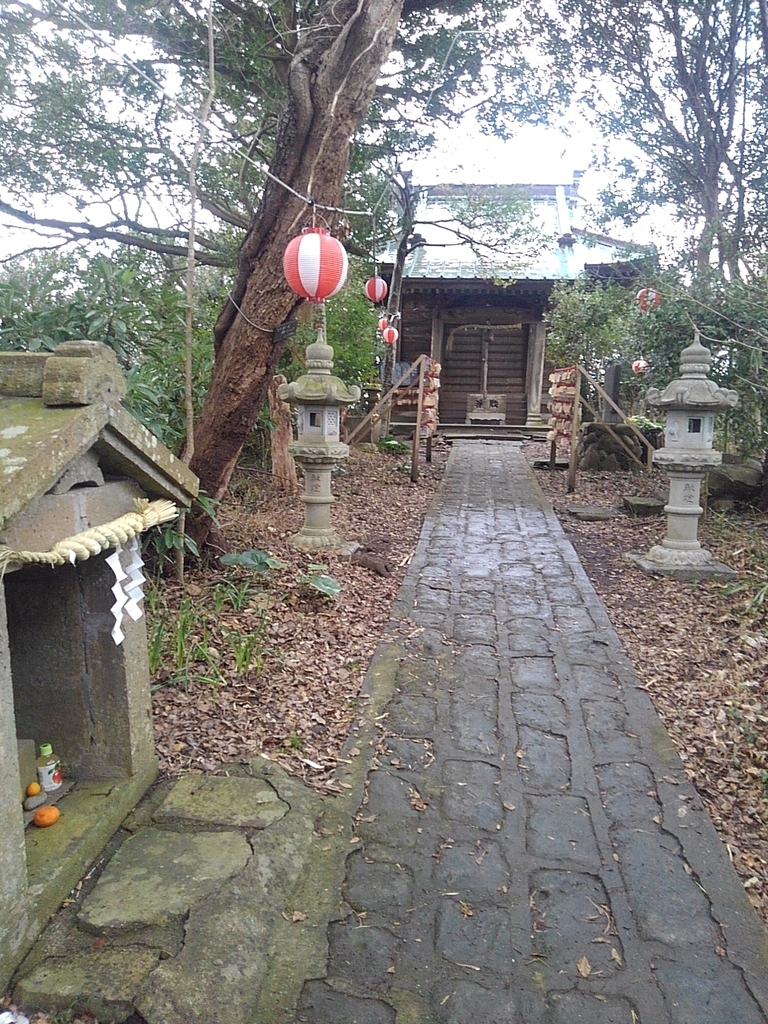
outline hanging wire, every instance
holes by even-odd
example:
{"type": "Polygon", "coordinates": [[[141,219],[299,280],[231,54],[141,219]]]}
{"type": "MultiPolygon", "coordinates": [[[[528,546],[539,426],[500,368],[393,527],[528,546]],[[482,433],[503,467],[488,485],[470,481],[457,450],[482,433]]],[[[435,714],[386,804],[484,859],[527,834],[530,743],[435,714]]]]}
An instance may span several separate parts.
{"type": "MultiPolygon", "coordinates": [[[[725,321],[740,331],[757,336],[768,342],[768,333],[758,328],[748,326],[737,321],[722,311],[680,288],[672,286],[663,286],[654,288],[660,295],[675,298],[682,298],[694,304],[725,321]]],[[[721,339],[714,339],[702,334],[707,340],[717,344],[734,344],[746,349],[766,354],[765,349],[737,338],[721,339]]],[[[747,304],[763,310],[768,308],[759,302],[745,300],[747,304]]],[[[693,327],[698,330],[698,326],[692,316],[688,312],[684,313],[693,327]]]]}
{"type": "Polygon", "coordinates": [[[245,314],[234,298],[230,290],[228,293],[228,299],[232,304],[240,316],[251,326],[264,333],[271,335],[274,329],[272,328],[267,328],[257,324],[245,314]]]}

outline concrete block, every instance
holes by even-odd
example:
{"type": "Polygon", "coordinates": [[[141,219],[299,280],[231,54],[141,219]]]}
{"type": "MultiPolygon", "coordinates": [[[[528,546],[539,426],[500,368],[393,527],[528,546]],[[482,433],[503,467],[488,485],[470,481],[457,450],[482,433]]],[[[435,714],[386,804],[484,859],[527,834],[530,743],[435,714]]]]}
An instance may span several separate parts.
{"type": "Polygon", "coordinates": [[[17,738],[17,748],[19,767],[19,771],[20,791],[22,800],[26,797],[26,788],[31,783],[37,781],[36,758],[36,748],[34,740],[17,738]]]}

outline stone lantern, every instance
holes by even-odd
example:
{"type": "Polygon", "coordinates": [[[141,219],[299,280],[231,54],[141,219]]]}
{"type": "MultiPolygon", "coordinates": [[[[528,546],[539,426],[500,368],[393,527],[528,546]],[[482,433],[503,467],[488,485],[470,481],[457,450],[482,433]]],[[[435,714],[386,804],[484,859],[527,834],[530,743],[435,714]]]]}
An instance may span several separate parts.
{"type": "Polygon", "coordinates": [[[671,382],[663,391],[652,387],[647,394],[648,403],[666,410],[665,447],[654,452],[653,463],[665,469],[670,479],[669,500],[665,508],[667,519],[667,537],[644,556],[631,556],[638,566],[648,573],[669,575],[684,579],[707,577],[735,578],[734,570],[714,559],[710,552],[702,547],[697,537],[699,519],[703,511],[699,503],[701,483],[709,468],[721,464],[722,454],[712,449],[715,413],[736,406],[739,397],[735,391],[719,387],[707,377],[712,362],[710,351],[701,345],[697,331],[695,341],[681,353],[680,378],[671,382]]]}
{"type": "Polygon", "coordinates": [[[305,508],[305,521],[301,530],[290,539],[294,546],[307,549],[342,548],[345,542],[331,527],[330,510],[333,499],[331,491],[331,475],[333,467],[349,456],[349,447],[340,441],[341,408],[359,401],[361,393],[358,386],[347,387],[338,377],[332,375],[333,363],[333,348],[326,343],[323,328],[318,331],[317,340],[306,348],[307,373],[294,382],[281,385],[278,390],[279,397],[297,408],[298,437],[287,449],[303,469],[305,481],[303,500],[305,508]]]}

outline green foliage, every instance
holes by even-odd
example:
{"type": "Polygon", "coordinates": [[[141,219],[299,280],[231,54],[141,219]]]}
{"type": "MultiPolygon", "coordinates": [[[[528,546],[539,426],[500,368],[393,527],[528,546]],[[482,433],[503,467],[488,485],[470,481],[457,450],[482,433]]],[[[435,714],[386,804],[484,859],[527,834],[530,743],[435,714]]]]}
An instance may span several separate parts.
{"type": "Polygon", "coordinates": [[[768,447],[768,367],[768,299],[764,280],[750,284],[737,280],[727,281],[717,274],[699,276],[691,282],[672,271],[651,270],[628,288],[585,281],[556,286],[546,319],[549,327],[548,360],[560,365],[581,362],[597,373],[608,359],[622,359],[622,379],[636,397],[651,385],[661,388],[679,375],[680,352],[692,342],[696,329],[713,355],[711,377],[720,385],[738,391],[740,404],[717,418],[717,445],[726,450],[762,455],[768,447]],[[640,310],[635,299],[640,285],[658,289],[662,298],[658,309],[645,313],[640,310]],[[633,378],[631,362],[642,355],[651,367],[645,377],[633,378]]]}
{"type": "Polygon", "coordinates": [[[222,615],[224,604],[234,599],[235,611],[242,611],[242,598],[251,591],[250,585],[239,587],[239,593],[224,589],[225,584],[216,583],[213,595],[204,588],[202,595],[194,598],[187,592],[182,593],[177,606],[173,607],[164,588],[156,581],[150,581],[146,589],[150,673],[159,678],[153,689],[165,686],[185,686],[202,683],[216,687],[226,685],[229,671],[260,675],[272,650],[268,642],[267,615],[249,610],[246,618],[238,617],[236,628],[227,625],[227,615],[222,615]],[[247,629],[240,624],[247,620],[247,629]]]}
{"type": "Polygon", "coordinates": [[[247,607],[254,595],[254,588],[250,580],[237,582],[233,581],[227,581],[215,584],[213,595],[214,610],[219,615],[228,603],[234,611],[240,611],[247,607]]]}
{"type": "Polygon", "coordinates": [[[311,565],[308,568],[308,574],[301,573],[297,575],[296,582],[313,590],[330,599],[336,598],[340,593],[342,588],[340,583],[328,574],[315,571],[327,567],[311,565]]]}
{"type": "Polygon", "coordinates": [[[183,296],[175,282],[156,260],[121,252],[91,255],[80,249],[68,254],[48,253],[15,261],[0,272],[0,348],[30,351],[51,351],[60,343],[72,340],[97,340],[112,348],[126,370],[137,365],[148,347],[160,348],[177,339],[183,322],[183,296]]]}
{"type": "MultiPolygon", "coordinates": [[[[97,340],[112,348],[126,371],[128,385],[127,408],[172,450],[179,452],[186,432],[184,401],[184,320],[186,301],[178,268],[156,256],[119,249],[108,254],[91,255],[80,249],[68,254],[48,253],[16,260],[0,271],[0,349],[51,351],[65,340],[97,340]]],[[[193,399],[198,410],[202,403],[214,359],[209,326],[221,301],[222,281],[218,271],[198,271],[193,343],[193,399]]]]}
{"type": "Polygon", "coordinates": [[[596,283],[582,279],[573,283],[559,282],[554,287],[550,301],[551,307],[544,318],[548,328],[547,359],[556,366],[582,364],[591,370],[606,360],[627,355],[634,343],[638,317],[636,307],[626,289],[612,282],[596,283]]]}
{"type": "Polygon", "coordinates": [[[265,645],[266,633],[266,620],[262,617],[260,627],[252,632],[243,632],[239,630],[225,630],[223,635],[233,655],[237,671],[242,674],[251,671],[256,662],[257,675],[263,670],[266,653],[265,645]]]}
{"type": "Polygon", "coordinates": [[[242,552],[226,554],[222,556],[220,560],[223,564],[243,567],[259,573],[266,573],[274,569],[285,568],[284,564],[264,550],[254,549],[242,552]]]}
{"type": "Polygon", "coordinates": [[[208,620],[187,593],[183,594],[175,613],[169,610],[157,585],[153,596],[148,592],[148,603],[151,610],[148,633],[148,647],[150,654],[150,671],[154,674],[164,667],[167,671],[167,678],[154,689],[164,685],[184,685],[187,689],[192,682],[204,682],[212,686],[224,685],[226,680],[219,667],[211,630],[208,620]]]}
{"type": "Polygon", "coordinates": [[[377,450],[395,455],[403,454],[410,451],[411,446],[392,436],[388,436],[379,440],[376,444],[377,450]]]}

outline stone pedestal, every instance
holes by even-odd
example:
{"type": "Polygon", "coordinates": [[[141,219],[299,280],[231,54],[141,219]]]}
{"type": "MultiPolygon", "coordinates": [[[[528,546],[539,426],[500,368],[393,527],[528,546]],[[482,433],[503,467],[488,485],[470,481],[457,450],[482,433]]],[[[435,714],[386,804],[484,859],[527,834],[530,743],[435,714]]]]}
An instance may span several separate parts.
{"type": "Polygon", "coordinates": [[[654,463],[663,467],[666,463],[669,479],[669,500],[664,509],[667,519],[667,536],[644,556],[630,555],[630,559],[644,571],[650,574],[673,576],[682,579],[712,578],[735,579],[737,574],[725,564],[717,561],[701,544],[697,537],[699,520],[703,512],[700,502],[701,485],[708,468],[719,464],[722,456],[717,452],[702,453],[684,464],[674,455],[670,456],[662,449],[654,453],[654,463]]]}
{"type": "Polygon", "coordinates": [[[332,468],[349,455],[349,447],[341,443],[334,447],[328,446],[329,450],[326,457],[319,456],[315,446],[292,444],[288,449],[304,471],[305,489],[302,497],[305,513],[305,521],[300,531],[289,539],[293,546],[310,550],[317,549],[338,549],[343,547],[345,542],[332,526],[330,517],[331,507],[334,500],[331,489],[332,468]]]}

